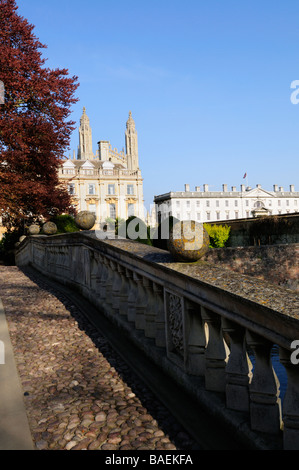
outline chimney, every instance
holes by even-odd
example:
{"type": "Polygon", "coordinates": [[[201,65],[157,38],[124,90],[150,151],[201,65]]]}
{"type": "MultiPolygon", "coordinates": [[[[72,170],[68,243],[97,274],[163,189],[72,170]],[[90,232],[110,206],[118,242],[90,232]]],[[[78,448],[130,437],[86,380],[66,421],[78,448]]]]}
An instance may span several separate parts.
{"type": "Polygon", "coordinates": [[[227,192],[227,184],[223,184],[222,187],[223,185],[223,192],[227,192]]]}
{"type": "Polygon", "coordinates": [[[208,192],[209,190],[208,184],[204,184],[203,186],[204,190],[204,192],[208,192]]]}
{"type": "Polygon", "coordinates": [[[189,184],[185,184],[185,192],[189,192],[190,190],[190,185],[189,184]]]}
{"type": "Polygon", "coordinates": [[[274,192],[277,192],[278,190],[278,185],[274,184],[273,187],[274,192]]]}
{"type": "Polygon", "coordinates": [[[261,188],[261,184],[257,184],[256,187],[260,189],[261,188]]]}
{"type": "Polygon", "coordinates": [[[245,192],[245,186],[243,183],[241,186],[241,192],[245,192]]]}
{"type": "Polygon", "coordinates": [[[235,192],[236,190],[236,186],[232,186],[232,191],[235,192]]]}
{"type": "Polygon", "coordinates": [[[196,192],[200,192],[200,186],[196,186],[195,189],[196,192]]]}
{"type": "Polygon", "coordinates": [[[294,192],[294,185],[290,185],[290,192],[294,192]]]}

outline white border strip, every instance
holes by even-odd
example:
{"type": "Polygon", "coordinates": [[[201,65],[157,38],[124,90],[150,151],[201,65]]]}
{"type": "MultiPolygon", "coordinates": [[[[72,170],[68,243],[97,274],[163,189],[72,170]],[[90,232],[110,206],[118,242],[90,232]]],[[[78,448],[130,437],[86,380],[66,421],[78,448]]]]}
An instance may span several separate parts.
{"type": "Polygon", "coordinates": [[[32,450],[34,448],[25,408],[23,398],[23,392],[15,361],[3,304],[0,297],[0,391],[0,450],[32,450]]]}

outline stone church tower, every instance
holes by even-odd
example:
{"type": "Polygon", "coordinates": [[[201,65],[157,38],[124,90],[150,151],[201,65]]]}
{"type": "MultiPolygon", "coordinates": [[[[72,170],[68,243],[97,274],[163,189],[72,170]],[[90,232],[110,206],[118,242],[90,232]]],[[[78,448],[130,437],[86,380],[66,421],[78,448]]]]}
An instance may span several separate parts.
{"type": "Polygon", "coordinates": [[[96,217],[96,229],[108,220],[119,218],[126,220],[130,216],[134,215],[144,220],[145,216],[143,194],[143,180],[139,166],[137,133],[131,111],[126,124],[125,139],[126,150],[119,151],[111,145],[109,140],[100,140],[95,155],[92,150],[92,133],[89,119],[84,106],[79,127],[79,142],[77,156],[71,157],[63,163],[59,171],[60,181],[64,183],[72,197],[72,201],[78,212],[87,210],[94,213],[96,217]]]}
{"type": "Polygon", "coordinates": [[[95,158],[95,157],[92,151],[92,132],[89,119],[86,113],[86,109],[84,106],[82,116],[80,120],[79,134],[79,138],[78,157],[77,155],[78,160],[91,160],[95,158]]]}
{"type": "Polygon", "coordinates": [[[128,120],[126,124],[125,141],[126,145],[127,165],[128,170],[135,170],[139,169],[138,154],[138,142],[137,133],[134,120],[133,120],[131,111],[130,110],[128,120]]]}

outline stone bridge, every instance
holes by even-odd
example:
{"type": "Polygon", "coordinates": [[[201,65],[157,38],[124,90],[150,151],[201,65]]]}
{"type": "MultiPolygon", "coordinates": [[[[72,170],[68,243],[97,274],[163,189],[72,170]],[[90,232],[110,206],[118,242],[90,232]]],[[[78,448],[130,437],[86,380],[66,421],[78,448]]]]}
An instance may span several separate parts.
{"type": "MultiPolygon", "coordinates": [[[[105,317],[120,337],[125,337],[140,350],[140,355],[148,358],[157,370],[157,375],[152,375],[153,388],[161,373],[172,378],[184,393],[185,404],[194,399],[204,411],[226,428],[234,431],[238,439],[250,447],[258,449],[299,449],[299,366],[296,351],[299,346],[299,302],[297,293],[245,275],[231,272],[223,268],[202,261],[195,263],[176,263],[167,252],[129,240],[98,240],[93,232],[78,232],[65,235],[27,237],[19,246],[16,253],[16,264],[20,267],[30,265],[41,273],[78,293],[92,304],[97,312],[92,319],[98,325],[105,317]],[[285,392],[282,394],[281,379],[273,362],[273,350],[277,351],[276,358],[285,373],[285,392]]],[[[184,414],[184,400],[179,411],[184,414]]]]}

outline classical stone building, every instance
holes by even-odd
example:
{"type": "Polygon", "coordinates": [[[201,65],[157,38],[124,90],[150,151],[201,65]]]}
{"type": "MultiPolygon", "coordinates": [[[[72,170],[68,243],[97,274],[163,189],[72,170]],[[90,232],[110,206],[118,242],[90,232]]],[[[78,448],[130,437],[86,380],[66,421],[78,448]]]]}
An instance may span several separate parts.
{"type": "Polygon", "coordinates": [[[282,187],[274,185],[273,191],[269,191],[262,188],[258,183],[254,189],[241,184],[240,192],[233,186],[230,191],[224,183],[221,191],[210,191],[208,185],[203,185],[203,190],[199,187],[195,187],[194,191],[190,190],[190,185],[185,185],[185,192],[171,192],[154,197],[155,210],[156,214],[157,222],[171,215],[180,220],[186,220],[190,219],[200,222],[210,222],[222,220],[228,220],[248,218],[264,215],[271,215],[293,213],[299,212],[299,192],[296,192],[292,184],[286,192],[282,187]]]}
{"type": "Polygon", "coordinates": [[[59,177],[62,182],[67,185],[69,192],[78,211],[88,210],[96,214],[96,228],[108,219],[120,218],[125,219],[132,215],[139,217],[144,220],[143,180],[139,166],[138,151],[138,139],[134,121],[130,112],[126,125],[125,138],[125,151],[118,152],[117,149],[113,149],[109,141],[99,141],[97,150],[94,155],[92,148],[92,130],[85,107],[80,121],[79,132],[79,143],[77,154],[64,161],[59,171],[59,177]]]}

